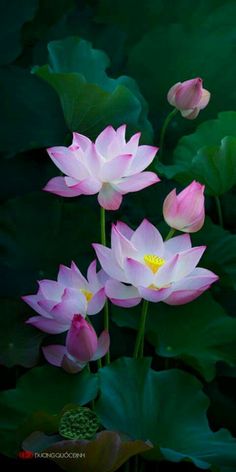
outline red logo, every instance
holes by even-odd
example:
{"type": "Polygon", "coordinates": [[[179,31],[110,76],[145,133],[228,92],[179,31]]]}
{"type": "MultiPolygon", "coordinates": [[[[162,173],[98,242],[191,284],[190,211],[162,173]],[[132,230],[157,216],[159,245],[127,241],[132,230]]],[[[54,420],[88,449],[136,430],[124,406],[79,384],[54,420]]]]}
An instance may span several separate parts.
{"type": "Polygon", "coordinates": [[[31,459],[34,458],[34,453],[31,451],[23,450],[18,453],[18,458],[25,460],[31,459]]]}

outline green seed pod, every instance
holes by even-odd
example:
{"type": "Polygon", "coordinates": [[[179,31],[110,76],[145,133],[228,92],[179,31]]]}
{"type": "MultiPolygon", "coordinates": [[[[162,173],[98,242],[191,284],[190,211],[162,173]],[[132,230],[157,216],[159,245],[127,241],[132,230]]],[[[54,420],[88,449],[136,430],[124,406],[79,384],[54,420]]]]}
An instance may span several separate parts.
{"type": "Polygon", "coordinates": [[[92,439],[99,427],[99,419],[95,412],[85,407],[78,407],[78,408],[66,411],[62,416],[60,422],[59,427],[59,431],[60,435],[68,439],[92,439]]]}

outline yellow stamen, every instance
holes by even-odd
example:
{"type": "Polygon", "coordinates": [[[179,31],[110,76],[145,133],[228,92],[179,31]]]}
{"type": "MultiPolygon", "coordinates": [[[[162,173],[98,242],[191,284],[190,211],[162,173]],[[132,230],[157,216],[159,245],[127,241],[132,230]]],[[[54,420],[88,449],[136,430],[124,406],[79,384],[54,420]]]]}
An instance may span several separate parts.
{"type": "Polygon", "coordinates": [[[144,255],[144,261],[147,266],[151,269],[154,274],[164,265],[166,261],[162,258],[152,254],[148,254],[144,255]]]}
{"type": "Polygon", "coordinates": [[[154,290],[158,290],[171,287],[171,284],[167,284],[162,286],[163,287],[159,287],[153,284],[152,284],[147,287],[154,290]]]}
{"type": "Polygon", "coordinates": [[[80,289],[80,290],[84,295],[88,303],[93,297],[93,293],[85,289],[80,289]]]}
{"type": "Polygon", "coordinates": [[[159,290],[159,289],[156,285],[152,284],[147,287],[154,290],[159,290]]]}

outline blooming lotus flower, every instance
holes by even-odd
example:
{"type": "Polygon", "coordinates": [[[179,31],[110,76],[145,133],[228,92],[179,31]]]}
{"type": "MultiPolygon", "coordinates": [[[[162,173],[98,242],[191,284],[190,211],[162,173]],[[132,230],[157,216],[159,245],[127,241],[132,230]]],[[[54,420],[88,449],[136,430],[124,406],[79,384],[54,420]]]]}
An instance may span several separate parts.
{"type": "Polygon", "coordinates": [[[196,266],[205,250],[206,246],[192,247],[189,234],[180,235],[164,242],[160,233],[150,222],[145,219],[135,231],[122,222],[118,222],[112,229],[112,240],[111,249],[98,244],[93,245],[102,267],[113,280],[108,280],[105,287],[107,295],[115,305],[127,307],[137,305],[142,298],[154,302],[162,301],[171,305],[185,304],[197,298],[219,278],[213,272],[196,266]]]}
{"type": "Polygon", "coordinates": [[[72,145],[67,148],[62,146],[49,148],[47,151],[52,160],[56,165],[66,176],[53,178],[49,181],[44,190],[66,197],[97,194],[99,203],[104,208],[110,210],[115,210],[119,208],[122,201],[123,195],[140,190],[153,184],[160,180],[156,174],[152,172],[142,172],[153,160],[157,152],[158,148],[151,146],[143,145],[139,146],[140,133],[134,134],[127,143],[125,137],[126,125],[123,125],[115,131],[110,125],[101,132],[94,143],[90,141],[87,137],[78,133],[73,133],[73,140],[72,145]]]}
{"type": "Polygon", "coordinates": [[[73,261],[70,268],[63,265],[60,266],[57,281],[49,280],[45,280],[39,281],[39,289],[36,295],[29,295],[22,297],[24,301],[34,309],[40,316],[35,316],[28,319],[27,322],[45,332],[53,334],[64,332],[69,329],[74,314],[80,312],[83,316],[96,314],[101,311],[105,303],[106,297],[104,288],[107,277],[103,270],[96,272],[96,261],[94,260],[90,265],[87,272],[87,281],[73,261]]]}
{"type": "Polygon", "coordinates": [[[195,181],[194,181],[176,196],[176,189],[172,190],[167,196],[163,205],[163,213],[166,223],[172,228],[185,232],[191,233],[196,232],[202,228],[205,218],[204,195],[205,186],[195,181]]]}
{"type": "Polygon", "coordinates": [[[193,119],[197,117],[200,111],[205,108],[208,104],[210,99],[210,92],[202,87],[202,78],[195,78],[183,82],[179,82],[172,86],[169,91],[167,97],[169,103],[181,112],[182,116],[188,119],[193,119]]]}
{"type": "Polygon", "coordinates": [[[102,358],[107,352],[109,348],[110,340],[109,335],[107,331],[103,331],[98,338],[94,329],[83,317],[82,315],[74,315],[66,339],[66,345],[51,345],[42,348],[44,355],[48,362],[55,366],[61,367],[69,373],[75,373],[83,369],[88,362],[102,358]]]}

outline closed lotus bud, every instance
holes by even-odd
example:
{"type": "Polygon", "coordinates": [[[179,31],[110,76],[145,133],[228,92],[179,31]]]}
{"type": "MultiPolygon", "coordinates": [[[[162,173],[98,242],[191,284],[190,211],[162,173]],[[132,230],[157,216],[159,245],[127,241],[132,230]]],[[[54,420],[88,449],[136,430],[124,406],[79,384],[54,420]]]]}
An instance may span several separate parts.
{"type": "Polygon", "coordinates": [[[82,315],[74,315],[72,321],[71,325],[66,338],[66,346],[62,345],[51,345],[43,347],[43,353],[48,362],[53,365],[62,368],[69,373],[76,373],[82,370],[88,362],[102,358],[107,353],[109,349],[110,340],[108,331],[104,330],[98,338],[93,327],[84,319],[82,315]]]}
{"type": "Polygon", "coordinates": [[[67,352],[72,356],[82,362],[89,362],[93,357],[96,351],[98,346],[98,342],[96,333],[92,326],[80,315],[74,315],[70,328],[68,332],[66,340],[66,344],[67,352]]]}
{"type": "Polygon", "coordinates": [[[176,196],[176,189],[170,192],[166,198],[163,205],[163,213],[165,221],[170,227],[180,231],[190,233],[197,232],[203,226],[205,217],[204,196],[204,190],[205,186],[195,181],[194,181],[176,196]]]}
{"type": "Polygon", "coordinates": [[[207,90],[202,87],[202,78],[195,78],[187,81],[176,83],[169,91],[167,97],[169,103],[181,112],[182,116],[188,119],[192,119],[196,118],[200,110],[206,107],[210,99],[210,94],[207,90]]]}

